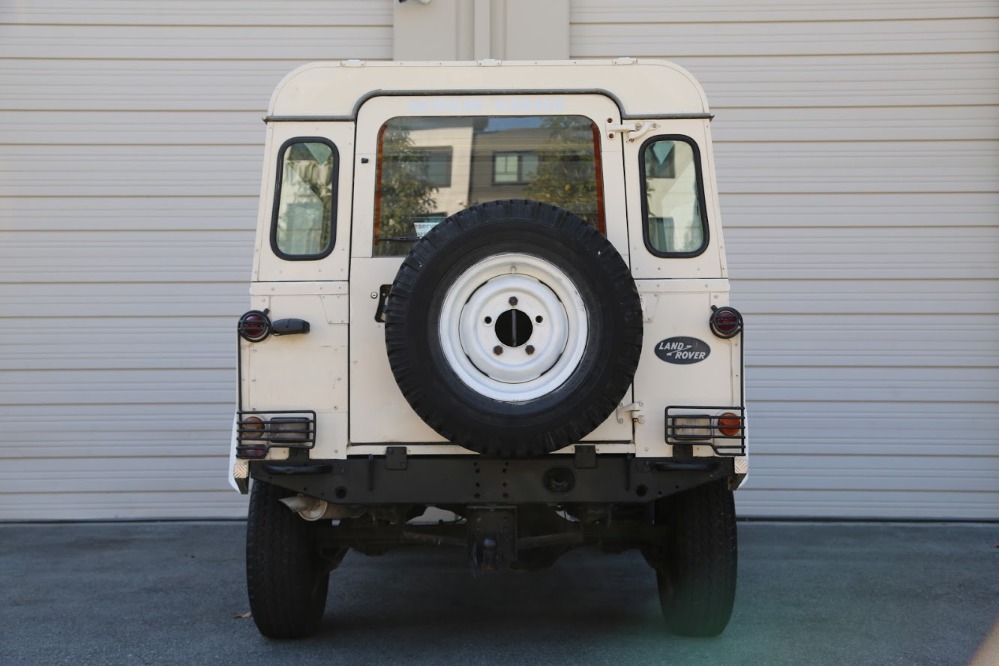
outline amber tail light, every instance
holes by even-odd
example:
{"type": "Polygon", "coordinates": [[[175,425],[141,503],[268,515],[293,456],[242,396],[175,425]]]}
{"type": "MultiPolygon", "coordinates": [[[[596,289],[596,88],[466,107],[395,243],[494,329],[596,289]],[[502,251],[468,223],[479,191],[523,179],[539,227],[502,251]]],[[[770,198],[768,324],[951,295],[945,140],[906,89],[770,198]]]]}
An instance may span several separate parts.
{"type": "Polygon", "coordinates": [[[736,414],[730,413],[725,413],[718,417],[717,422],[717,429],[720,434],[727,437],[736,437],[740,435],[742,430],[742,418],[736,414]]]}

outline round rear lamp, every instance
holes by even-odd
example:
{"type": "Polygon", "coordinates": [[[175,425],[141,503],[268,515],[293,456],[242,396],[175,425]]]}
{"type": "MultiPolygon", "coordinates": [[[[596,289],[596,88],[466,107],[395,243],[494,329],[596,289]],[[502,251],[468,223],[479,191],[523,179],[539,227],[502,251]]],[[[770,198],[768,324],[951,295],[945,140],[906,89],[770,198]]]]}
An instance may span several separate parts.
{"type": "Polygon", "coordinates": [[[731,437],[736,437],[740,435],[742,428],[742,419],[738,415],[731,413],[725,413],[718,417],[717,422],[718,430],[722,436],[731,437]]]}
{"type": "Polygon", "coordinates": [[[253,342],[263,341],[271,332],[271,323],[266,312],[253,310],[246,313],[239,320],[237,329],[240,336],[248,341],[253,342]]]}
{"type": "Polygon", "coordinates": [[[240,439],[260,439],[265,431],[265,425],[262,419],[256,416],[251,416],[242,420],[240,427],[240,439]]]}
{"type": "Polygon", "coordinates": [[[737,335],[742,331],[743,323],[742,315],[734,308],[725,306],[720,308],[714,307],[709,321],[710,327],[713,333],[717,336],[724,339],[732,338],[737,335]]]}

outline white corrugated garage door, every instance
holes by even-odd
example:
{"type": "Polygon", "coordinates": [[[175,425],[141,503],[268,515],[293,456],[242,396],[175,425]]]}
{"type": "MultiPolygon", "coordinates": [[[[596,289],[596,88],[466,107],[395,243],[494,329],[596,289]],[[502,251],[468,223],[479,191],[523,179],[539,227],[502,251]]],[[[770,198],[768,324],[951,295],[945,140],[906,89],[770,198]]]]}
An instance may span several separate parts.
{"type": "Polygon", "coordinates": [[[600,0],[573,0],[570,50],[573,57],[664,56],[690,69],[703,82],[716,115],[714,130],[735,302],[747,313],[748,385],[753,436],[750,482],[738,496],[742,515],[999,518],[999,189],[999,5],[993,0],[827,2],[823,0],[671,2],[640,0],[621,5],[600,0]]]}
{"type": "Polygon", "coordinates": [[[109,0],[99,3],[32,0],[0,5],[0,410],[0,519],[227,516],[245,513],[245,499],[228,489],[225,473],[234,396],[234,319],[246,308],[266,109],[270,92],[283,75],[301,63],[319,59],[391,58],[392,6],[387,2],[234,2],[109,0]]]}
{"type": "MultiPolygon", "coordinates": [[[[736,299],[748,313],[754,456],[750,487],[739,495],[743,515],[999,518],[999,270],[999,12],[993,0],[827,2],[816,0],[774,1],[572,0],[571,48],[573,57],[634,55],[672,58],[700,77],[719,116],[714,125],[736,299]]],[[[31,0],[0,6],[0,423],[0,519],[227,516],[242,514],[246,503],[225,485],[224,472],[234,388],[233,321],[245,307],[263,130],[260,120],[275,82],[300,62],[319,59],[392,57],[392,1],[260,2],[109,0],[99,3],[31,0]]]]}

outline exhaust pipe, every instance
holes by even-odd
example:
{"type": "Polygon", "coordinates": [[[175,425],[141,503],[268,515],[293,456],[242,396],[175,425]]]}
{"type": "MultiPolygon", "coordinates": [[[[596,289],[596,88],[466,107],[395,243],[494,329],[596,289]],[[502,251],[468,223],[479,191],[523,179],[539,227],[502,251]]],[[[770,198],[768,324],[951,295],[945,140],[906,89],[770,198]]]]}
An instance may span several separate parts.
{"type": "Polygon", "coordinates": [[[342,505],[332,505],[324,500],[299,494],[295,496],[280,499],[279,501],[286,505],[289,509],[297,513],[304,519],[311,522],[316,521],[349,518],[362,516],[364,512],[361,507],[342,505]]]}

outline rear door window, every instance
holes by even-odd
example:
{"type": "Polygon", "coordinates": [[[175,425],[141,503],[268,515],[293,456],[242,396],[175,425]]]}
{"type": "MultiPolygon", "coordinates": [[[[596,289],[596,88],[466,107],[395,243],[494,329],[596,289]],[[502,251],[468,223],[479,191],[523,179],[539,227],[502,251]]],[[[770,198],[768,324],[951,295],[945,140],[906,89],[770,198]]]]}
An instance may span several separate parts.
{"type": "Polygon", "coordinates": [[[373,256],[397,256],[406,254],[414,242],[445,217],[473,205],[499,199],[532,199],[568,209],[604,232],[604,219],[600,156],[600,133],[595,123],[582,115],[538,116],[399,117],[388,120],[380,129],[378,143],[378,170],[376,187],[373,256]]]}

